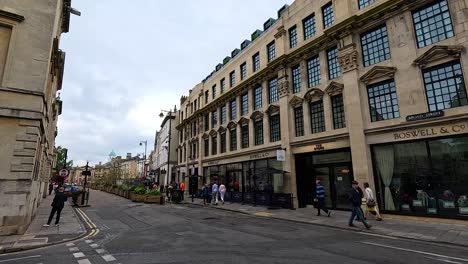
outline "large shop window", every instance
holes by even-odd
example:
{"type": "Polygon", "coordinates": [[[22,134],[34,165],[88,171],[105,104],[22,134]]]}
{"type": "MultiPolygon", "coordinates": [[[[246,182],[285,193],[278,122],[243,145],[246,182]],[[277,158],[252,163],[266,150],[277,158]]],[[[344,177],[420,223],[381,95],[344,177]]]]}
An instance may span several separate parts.
{"type": "Polygon", "coordinates": [[[389,80],[370,85],[367,88],[371,119],[372,122],[390,119],[399,118],[400,116],[396,91],[394,79],[389,80]]]}
{"type": "Polygon", "coordinates": [[[394,144],[373,147],[373,158],[375,173],[375,178],[379,192],[378,193],[384,210],[415,214],[439,215],[451,217],[468,217],[468,137],[459,137],[394,144]]]}

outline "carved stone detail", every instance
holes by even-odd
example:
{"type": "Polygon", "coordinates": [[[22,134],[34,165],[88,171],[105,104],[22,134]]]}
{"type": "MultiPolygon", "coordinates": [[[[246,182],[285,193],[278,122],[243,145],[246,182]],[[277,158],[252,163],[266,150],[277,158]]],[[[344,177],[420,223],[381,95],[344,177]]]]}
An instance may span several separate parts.
{"type": "Polygon", "coordinates": [[[280,107],[277,105],[271,105],[265,110],[267,111],[264,111],[270,115],[277,113],[280,111],[280,107]]]}
{"type": "Polygon", "coordinates": [[[325,91],[330,97],[333,96],[340,94],[342,94],[343,88],[344,90],[344,85],[340,83],[333,81],[326,87],[325,91]]]}
{"type": "Polygon", "coordinates": [[[295,95],[289,102],[289,104],[293,107],[297,107],[302,105],[304,100],[304,99],[299,97],[295,95]]]}
{"type": "Polygon", "coordinates": [[[210,136],[213,136],[217,135],[217,131],[214,129],[212,129],[209,133],[210,136]]]}
{"type": "Polygon", "coordinates": [[[304,99],[310,102],[321,100],[323,98],[324,92],[321,90],[317,88],[311,88],[313,89],[309,89],[309,91],[305,94],[304,99]]]}
{"type": "Polygon", "coordinates": [[[260,111],[255,111],[250,115],[250,119],[255,120],[253,121],[257,120],[262,119],[264,114],[260,111]]]}
{"type": "Polygon", "coordinates": [[[284,35],[286,35],[286,31],[284,27],[285,26],[281,26],[277,29],[277,33],[274,35],[275,39],[279,39],[280,38],[284,35]]]}
{"type": "Polygon", "coordinates": [[[220,133],[222,133],[226,131],[226,128],[222,126],[220,126],[217,131],[220,133]]]}
{"type": "Polygon", "coordinates": [[[237,123],[234,121],[230,121],[227,125],[228,128],[231,129],[236,128],[237,127],[237,123]]]}
{"type": "Polygon", "coordinates": [[[431,48],[423,54],[416,59],[414,60],[414,64],[419,66],[419,67],[423,68],[428,64],[434,61],[435,61],[446,58],[459,58],[461,54],[465,49],[463,46],[455,45],[450,46],[446,46],[436,45],[431,48]]]}
{"type": "Polygon", "coordinates": [[[373,80],[378,79],[383,77],[388,78],[393,78],[395,73],[397,69],[395,67],[379,66],[375,66],[365,74],[364,75],[360,77],[360,80],[366,84],[368,84],[373,80]]]}
{"type": "Polygon", "coordinates": [[[241,125],[244,125],[249,123],[249,119],[245,118],[246,117],[241,117],[239,121],[237,122],[241,125]]]}
{"type": "Polygon", "coordinates": [[[346,46],[340,49],[339,52],[338,60],[341,67],[341,72],[344,73],[358,68],[358,54],[356,49],[356,45],[357,44],[353,43],[351,44],[346,46]]]}
{"type": "Polygon", "coordinates": [[[285,77],[284,77],[278,80],[278,86],[277,86],[279,97],[281,98],[289,95],[289,83],[287,78],[285,77]]]}
{"type": "Polygon", "coordinates": [[[203,139],[208,139],[209,138],[209,134],[208,133],[204,133],[202,136],[203,139]]]}

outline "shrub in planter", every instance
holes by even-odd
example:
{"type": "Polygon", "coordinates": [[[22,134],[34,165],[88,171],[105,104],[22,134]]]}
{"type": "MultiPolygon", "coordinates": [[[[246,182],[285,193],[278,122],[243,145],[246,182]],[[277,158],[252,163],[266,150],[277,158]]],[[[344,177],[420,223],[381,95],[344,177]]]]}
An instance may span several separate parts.
{"type": "Polygon", "coordinates": [[[134,191],[134,200],[131,201],[138,202],[144,202],[145,200],[146,188],[143,186],[138,186],[134,191]]]}
{"type": "Polygon", "coordinates": [[[74,205],[78,205],[79,202],[81,202],[82,195],[84,195],[84,191],[82,190],[77,190],[73,192],[71,196],[72,197],[72,201],[74,205]]]}
{"type": "Polygon", "coordinates": [[[145,195],[145,203],[160,203],[160,198],[161,194],[159,190],[155,189],[153,189],[145,195]]]}

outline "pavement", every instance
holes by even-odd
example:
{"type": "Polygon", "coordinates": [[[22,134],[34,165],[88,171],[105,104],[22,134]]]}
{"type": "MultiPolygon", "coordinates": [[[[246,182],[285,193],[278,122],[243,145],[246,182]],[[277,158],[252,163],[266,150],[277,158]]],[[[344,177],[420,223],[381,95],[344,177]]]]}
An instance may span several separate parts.
{"type": "MultiPolygon", "coordinates": [[[[375,217],[370,215],[368,221],[373,227],[369,230],[365,229],[362,223],[356,222],[354,223],[357,228],[348,226],[348,220],[350,215],[350,211],[342,211],[332,210],[331,217],[321,216],[316,216],[316,210],[311,206],[294,210],[286,209],[275,209],[271,210],[262,206],[244,205],[237,203],[226,202],[225,204],[211,205],[205,207],[230,211],[261,217],[265,217],[301,223],[326,226],[336,228],[352,230],[374,234],[409,239],[413,239],[430,242],[444,243],[463,246],[468,246],[468,221],[447,219],[393,215],[381,215],[385,219],[379,222],[375,221],[375,217]]],[[[203,201],[200,199],[194,199],[194,205],[203,206],[203,201]]],[[[190,197],[186,197],[183,204],[192,204],[190,197]]]]}
{"type": "Polygon", "coordinates": [[[76,239],[85,235],[87,231],[75,211],[71,205],[71,197],[65,204],[65,206],[61,213],[60,222],[58,226],[54,225],[55,217],[50,227],[42,227],[47,222],[51,209],[51,204],[54,196],[53,194],[42,200],[42,201],[33,220],[24,235],[0,236],[0,254],[3,253],[19,251],[52,245],[76,239]]]}

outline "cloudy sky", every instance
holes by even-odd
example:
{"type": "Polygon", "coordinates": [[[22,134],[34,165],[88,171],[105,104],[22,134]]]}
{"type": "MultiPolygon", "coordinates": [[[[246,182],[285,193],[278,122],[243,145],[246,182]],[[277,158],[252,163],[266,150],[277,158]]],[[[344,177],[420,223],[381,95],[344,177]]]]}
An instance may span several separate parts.
{"type": "Polygon", "coordinates": [[[67,53],[64,82],[60,97],[64,101],[63,114],[59,117],[57,144],[69,148],[68,157],[76,164],[84,164],[88,159],[92,165],[108,159],[108,154],[113,150],[119,155],[125,156],[128,151],[134,155],[144,152],[144,147],[138,146],[141,140],[148,140],[148,156],[152,149],[155,131],[159,128],[161,120],[158,116],[161,109],[169,109],[179,105],[180,96],[188,94],[189,90],[207,76],[221,60],[246,39],[270,17],[276,18],[276,11],[285,4],[290,4],[292,0],[175,0],[168,1],[157,0],[74,0],[71,5],[82,12],[82,17],[72,16],[70,32],[62,35],[61,48],[67,53]]]}

